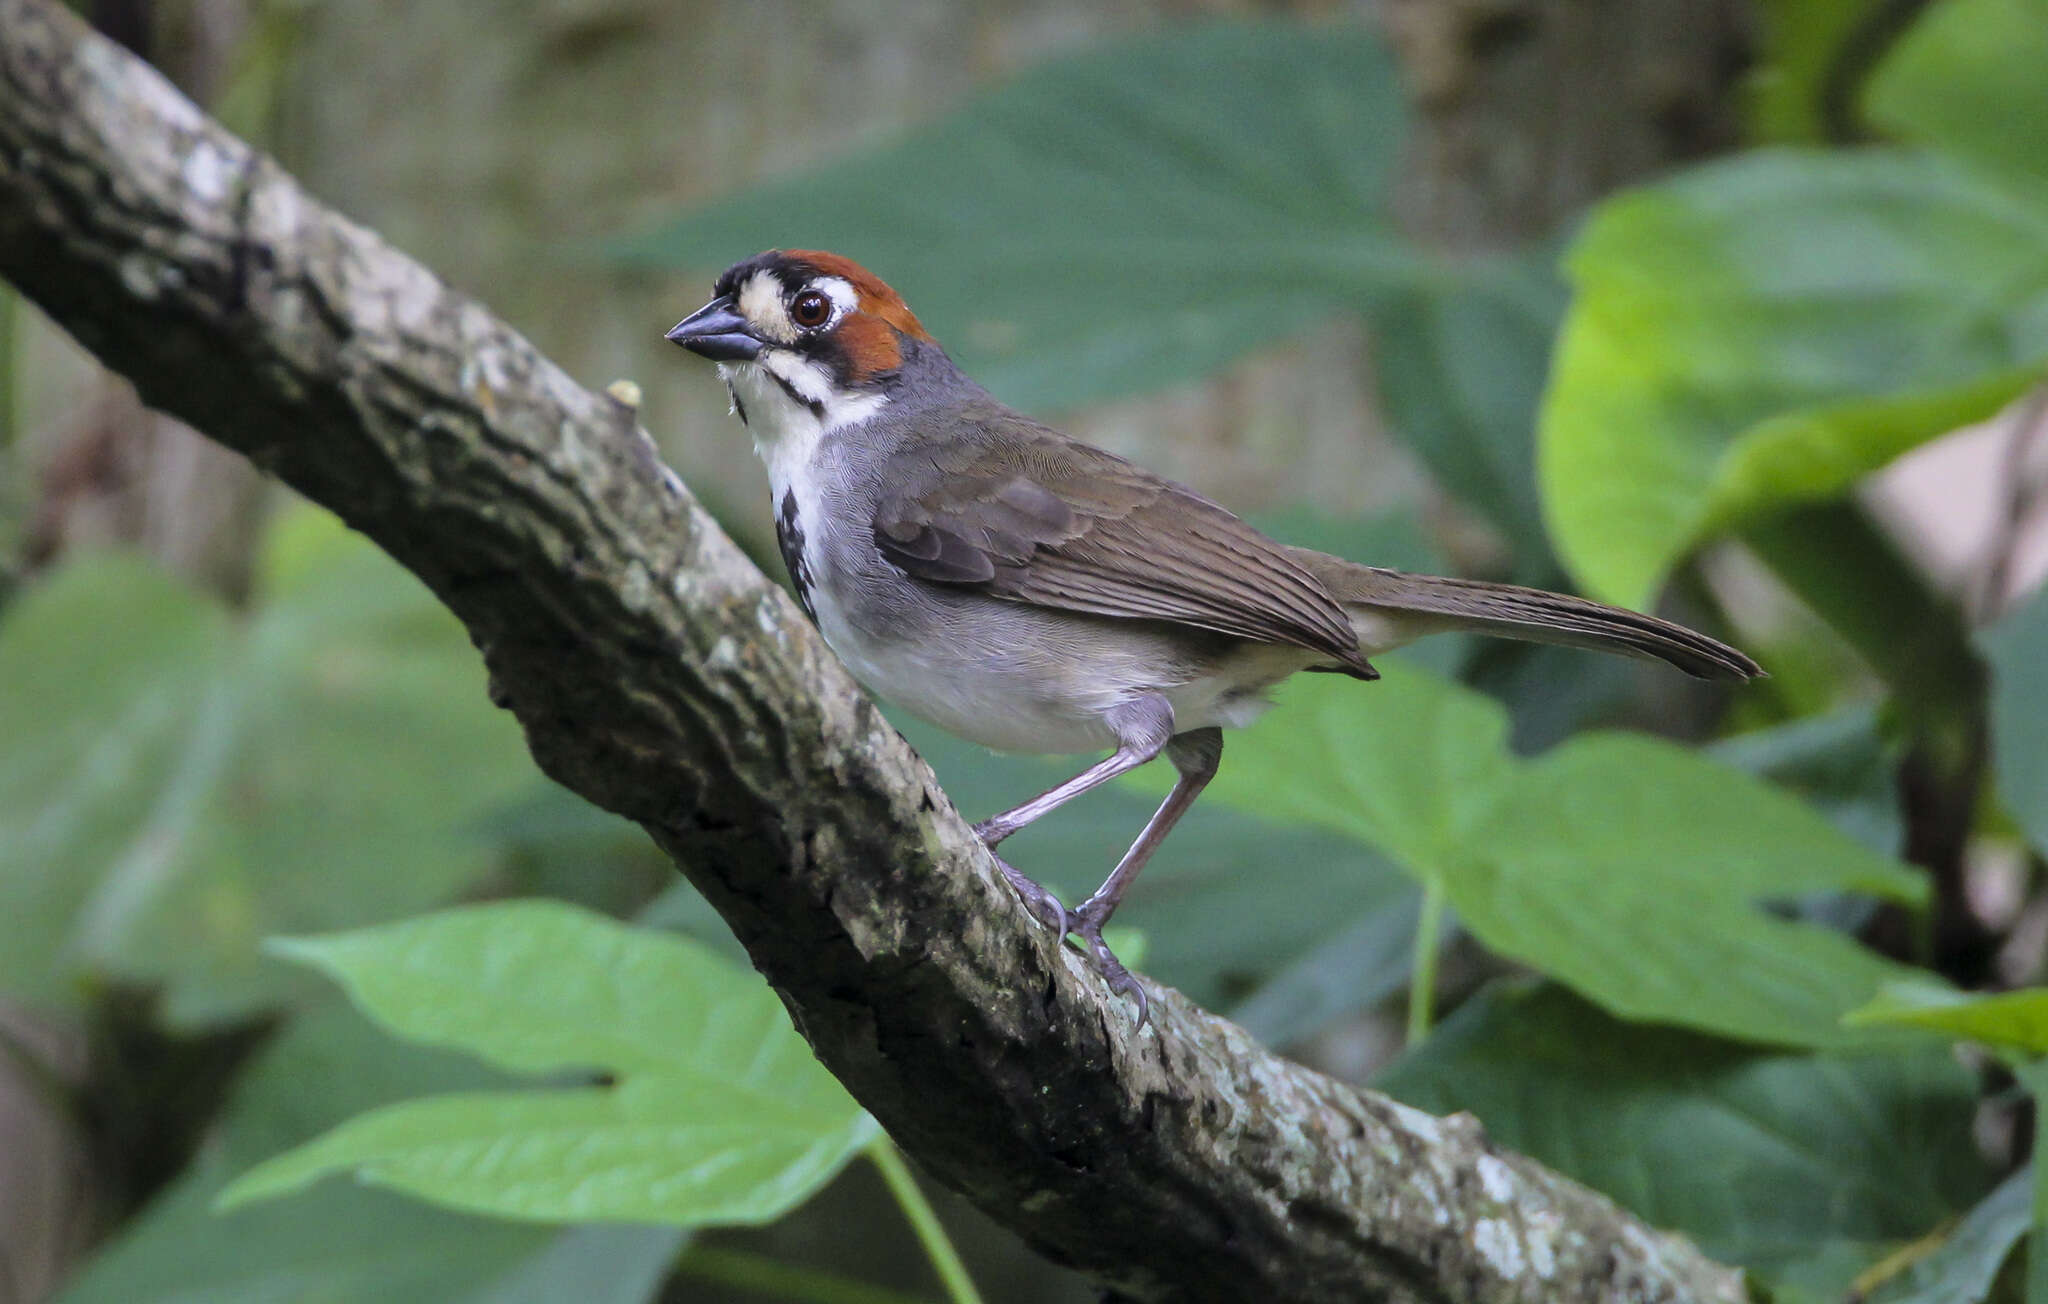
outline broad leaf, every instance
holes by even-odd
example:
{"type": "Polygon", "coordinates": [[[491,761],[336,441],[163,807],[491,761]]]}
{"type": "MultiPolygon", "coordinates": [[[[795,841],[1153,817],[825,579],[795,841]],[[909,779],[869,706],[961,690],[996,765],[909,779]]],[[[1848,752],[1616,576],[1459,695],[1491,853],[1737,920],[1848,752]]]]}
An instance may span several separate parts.
{"type": "Polygon", "coordinates": [[[1757,64],[1746,80],[1747,115],[1751,138],[1770,143],[1816,143],[1825,141],[1831,133],[1822,113],[1828,82],[1842,46],[1869,12],[1866,0],[1762,0],[1754,6],[1759,41],[1757,64]]]}
{"type": "Polygon", "coordinates": [[[1884,983],[1908,972],[1837,932],[1776,916],[1762,907],[1821,892],[1852,892],[1890,900],[1918,900],[1926,889],[1919,875],[1850,841],[1794,797],[1667,743],[1638,735],[1596,733],[1579,736],[1530,765],[1481,825],[1448,880],[1450,900],[1466,927],[1490,947],[1554,975],[1623,1017],[1670,1022],[1753,1040],[1821,1046],[1852,1040],[1838,1021],[1884,983]]]}
{"type": "MultiPolygon", "coordinates": [[[[300,1018],[259,1056],[237,1086],[211,1141],[184,1175],[120,1230],[66,1285],[60,1304],[274,1304],[286,1300],[395,1301],[405,1304],[440,1304],[503,1284],[548,1250],[556,1237],[545,1230],[429,1209],[386,1192],[332,1183],[299,1199],[215,1214],[211,1204],[234,1170],[306,1138],[360,1110],[423,1091],[475,1088],[495,1076],[457,1057],[397,1043],[345,1008],[332,1008],[300,1018]]],[[[607,1293],[620,1276],[608,1265],[586,1276],[578,1297],[633,1304],[648,1297],[607,1293]]],[[[623,1246],[614,1262],[632,1266],[623,1246]]]]}
{"type": "Polygon", "coordinates": [[[1555,975],[1615,1012],[1764,1041],[1823,1046],[1859,1040],[1839,1022],[1883,984],[1913,973],[1864,950],[1839,933],[1774,914],[1772,908],[1815,894],[1852,893],[1909,903],[1925,899],[1920,875],[1855,843],[1794,797],[1676,746],[1633,735],[1591,733],[1530,762],[1508,753],[1499,706],[1477,694],[1392,660],[1378,685],[1300,683],[1283,688],[1273,720],[1233,740],[1210,800],[1343,832],[1382,849],[1419,880],[1442,882],[1460,922],[1487,946],[1555,975]]]}
{"type": "Polygon", "coordinates": [[[484,1287],[460,1299],[457,1304],[552,1304],[571,1299],[581,1304],[644,1304],[661,1298],[661,1290],[682,1250],[687,1234],[678,1229],[655,1226],[594,1225],[566,1230],[484,1287]]]}
{"type": "Polygon", "coordinates": [[[1453,494],[1485,514],[1511,541],[1519,573],[1533,583],[1554,569],[1537,493],[1535,422],[1566,297],[1547,250],[1544,257],[1497,258],[1434,266],[1413,285],[1376,298],[1369,316],[1382,399],[1397,431],[1453,494]]]}
{"type": "Polygon", "coordinates": [[[773,995],[756,980],[682,938],[626,927],[560,902],[526,901],[460,909],[362,932],[289,942],[283,952],[329,972],[370,1016],[401,1036],[471,1052],[498,1066],[525,1074],[601,1070],[616,1080],[600,1087],[430,1097],[374,1110],[243,1176],[222,1198],[223,1207],[296,1191],[328,1173],[353,1170],[360,1179],[462,1209],[533,1220],[657,1222],[683,1226],[769,1222],[810,1195],[878,1134],[874,1124],[815,1061],[773,995]]]}
{"type": "Polygon", "coordinates": [[[2043,591],[2010,615],[1982,639],[1993,670],[1990,698],[1990,717],[1999,793],[2035,848],[2048,854],[2048,591],[2043,591]]]}
{"type": "Polygon", "coordinates": [[[855,257],[887,278],[969,371],[1007,400],[1028,407],[1064,406],[1204,375],[1238,354],[1299,330],[1371,290],[1408,279],[1415,263],[1383,215],[1390,174],[1406,125],[1398,79],[1388,53],[1363,29],[1213,24],[1049,62],[887,149],[800,171],[614,247],[620,260],[713,273],[737,258],[774,245],[829,248],[855,257]]]}
{"type": "Polygon", "coordinates": [[[1691,1235],[1709,1254],[1771,1273],[1830,1243],[1876,1248],[1920,1237],[1979,1198],[1989,1179],[1970,1139],[1977,1092],[1970,1074],[1939,1048],[1888,1055],[1801,1055],[1761,1052],[1675,1030],[1619,1023],[1552,985],[1496,984],[1452,1015],[1428,1041],[1389,1068],[1375,1085],[1431,1113],[1471,1110],[1494,1139],[1607,1193],[1652,1223],[1691,1235]]]}
{"type": "Polygon", "coordinates": [[[330,517],[303,511],[281,521],[266,550],[261,607],[240,624],[214,603],[125,557],[83,557],[22,597],[0,625],[0,732],[10,740],[0,764],[0,902],[15,919],[34,920],[0,956],[0,986],[40,1001],[63,1000],[81,979],[101,975],[166,986],[169,1017],[185,1024],[238,1018],[288,997],[302,985],[257,954],[258,940],[276,930],[333,928],[403,915],[443,900],[486,865],[489,848],[468,826],[532,779],[512,720],[488,704],[482,668],[461,629],[418,582],[330,517]]]}
{"type": "Polygon", "coordinates": [[[1903,982],[1888,986],[1872,1000],[1845,1017],[1851,1025],[1911,1028],[1936,1033],[1951,1039],[1976,1041],[2029,1057],[2048,1055],[2048,988],[2035,988],[1987,995],[1967,994],[1924,982],[1903,982]]]}
{"type": "Polygon", "coordinates": [[[1987,1299],[2003,1265],[2032,1223],[2033,1170],[2025,1167],[2004,1181],[1945,1236],[1939,1248],[1887,1281],[1869,1296],[1869,1304],[1978,1304],[1987,1299]]]}
{"type": "Polygon", "coordinates": [[[2048,152],[2042,149],[2042,132],[2048,129],[2048,80],[2041,75],[2048,62],[2048,7],[2039,0],[1951,0],[1928,8],[1881,65],[1866,89],[1866,109],[1877,123],[1911,140],[1938,147],[2021,185],[2048,183],[2048,152]]]}
{"type": "Polygon", "coordinates": [[[1855,707],[1726,738],[1707,748],[1708,755],[1796,794],[1822,811],[1836,827],[1873,851],[1887,854],[1902,844],[1903,820],[1899,810],[1895,762],[1880,732],[1878,713],[1870,707],[1855,707]]]}
{"type": "Polygon", "coordinates": [[[1933,155],[1877,150],[1846,154],[1776,149],[1705,167],[1609,201],[1598,210],[1568,260],[1576,297],[1568,315],[1541,421],[1539,462],[1545,505],[1560,555],[1589,588],[1617,602],[1641,605],[1677,558],[1708,534],[1794,503],[1820,501],[1920,441],[1991,413],[2026,386],[2048,355],[2048,208],[2023,202],[1983,177],[1933,155]]]}
{"type": "Polygon", "coordinates": [[[1385,852],[1424,881],[1443,877],[1466,850],[1470,830],[1512,780],[1517,764],[1506,748],[1506,712],[1492,700],[1423,671],[1390,661],[1374,685],[1299,680],[1282,689],[1265,726],[1231,738],[1227,763],[1208,789],[1211,799],[1348,834],[1385,852]]]}

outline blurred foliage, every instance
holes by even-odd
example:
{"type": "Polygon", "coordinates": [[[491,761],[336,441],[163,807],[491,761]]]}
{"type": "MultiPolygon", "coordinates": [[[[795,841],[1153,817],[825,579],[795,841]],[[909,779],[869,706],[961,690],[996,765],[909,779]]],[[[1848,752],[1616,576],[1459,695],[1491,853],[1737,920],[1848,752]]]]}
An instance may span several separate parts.
{"type": "Polygon", "coordinates": [[[535,781],[511,719],[487,704],[483,671],[458,623],[411,577],[324,514],[297,512],[274,530],[261,565],[262,609],[247,618],[124,555],[82,556],[30,589],[0,623],[0,734],[12,742],[0,759],[0,905],[17,931],[0,956],[0,984],[38,1003],[72,1002],[98,981],[160,985],[168,1019],[188,1029],[249,1017],[305,989],[288,970],[259,958],[263,937],[399,917],[445,900],[484,869],[490,849],[477,822],[535,781]]]}
{"type": "Polygon", "coordinates": [[[296,1022],[246,1073],[207,1146],[187,1173],[103,1250],[62,1295],[63,1304],[134,1304],[142,1300],[202,1304],[270,1304],[285,1300],[386,1300],[483,1304],[572,1297],[605,1304],[645,1301],[678,1250],[682,1234],[665,1228],[552,1230],[426,1208],[399,1195],[331,1182],[295,1199],[217,1213],[217,1194],[241,1171],[356,1114],[421,1093],[480,1089],[502,1079],[458,1057],[397,1043],[360,1017],[331,1003],[296,1022]],[[537,1295],[530,1287],[556,1279],[565,1259],[575,1265],[576,1294],[537,1295]]]}
{"type": "MultiPolygon", "coordinates": [[[[1768,0],[1750,106],[1758,148],[1624,192],[1592,210],[1562,260],[1550,244],[1452,260],[1400,231],[1390,192],[1409,128],[1392,58],[1361,30],[1269,24],[1181,28],[1052,62],[897,140],[729,197],[606,247],[612,261],[706,275],[768,244],[839,248],[884,272],[973,374],[1009,401],[1044,412],[1186,381],[1348,312],[1366,323],[1380,403],[1395,432],[1501,547],[1503,572],[1645,604],[1670,580],[1702,624],[1727,623],[1691,554],[1738,537],[1811,605],[1799,621],[1734,630],[1779,676],[1730,704],[1583,654],[1437,638],[1387,660],[1374,687],[1303,677],[1264,726],[1232,737],[1219,779],[1130,898],[1151,974],[1311,1057],[1386,1035],[1390,996],[1452,1007],[1377,1083],[1422,1108],[1475,1112],[1493,1134],[1749,1269],[1776,1301],[2048,1302],[2048,1254],[2026,1282],[2013,1247],[2048,1215],[2034,1172],[1972,1140],[1973,1118],[2011,1113],[1998,1071],[1968,1072],[1948,1043],[1991,1044],[2030,1094],[2040,1085],[2044,992],[1965,991],[1926,940],[1965,893],[1898,862],[1929,818],[1909,762],[1935,737],[1955,746],[1944,781],[1989,761],[1989,795],[1951,793],[1984,844],[2031,843],[2018,890],[2038,914],[2048,803],[2048,597],[2035,597],[1979,637],[1854,505],[1863,476],[1926,440],[1995,412],[2040,379],[2048,355],[2047,8],[2040,0],[1946,0],[1853,82],[1869,0],[1768,0]],[[1669,722],[1703,748],[1587,726],[1669,722]],[[1836,149],[1845,109],[1887,140],[1836,149]],[[1981,708],[1991,750],[1968,751],[1981,708]]],[[[955,1300],[973,1289],[873,1124],[816,1067],[707,904],[665,873],[638,833],[536,777],[458,627],[417,584],[325,517],[295,511],[270,533],[250,608],[236,611],[126,556],[74,556],[0,610],[0,990],[62,1020],[139,987],[156,997],[167,1040],[277,1019],[283,1029],[241,1077],[189,1168],[97,1255],[66,1300],[649,1300],[672,1272],[813,1300],[885,1298],[883,1289],[710,1246],[684,1253],[685,1228],[776,1218],[862,1154],[883,1171],[955,1300]],[[260,947],[266,937],[310,934],[274,948],[335,978],[381,1032],[260,947]],[[409,918],[466,897],[528,894],[639,917],[631,928],[558,904],[498,903],[409,918]]],[[[1005,853],[1070,896],[1087,891],[1143,822],[1162,781],[1140,775],[1029,829],[1005,853]]],[[[995,757],[901,721],[970,818],[1062,779],[1070,762],[995,757]]],[[[1287,540],[1410,570],[1446,564],[1418,514],[1351,521],[1284,512],[1260,523],[1287,540]]],[[[238,68],[236,112],[262,117],[289,48],[289,7],[271,7],[238,68]]]]}
{"type": "Polygon", "coordinates": [[[1988,1189],[1991,1178],[1969,1138],[1978,1095],[1972,1077],[1939,1047],[1882,1054],[1792,1054],[1759,1050],[1678,1030],[1624,1025],[1551,984],[1498,984],[1466,1004],[1425,1043],[1387,1069],[1373,1084],[1432,1113],[1468,1109],[1483,1119],[1492,1138],[1612,1195],[1653,1222],[1692,1236],[1709,1254],[1813,1283],[1820,1270],[1867,1257],[1833,1252],[1839,1244],[1873,1248],[1913,1239],[1965,1209],[1988,1189]]]}

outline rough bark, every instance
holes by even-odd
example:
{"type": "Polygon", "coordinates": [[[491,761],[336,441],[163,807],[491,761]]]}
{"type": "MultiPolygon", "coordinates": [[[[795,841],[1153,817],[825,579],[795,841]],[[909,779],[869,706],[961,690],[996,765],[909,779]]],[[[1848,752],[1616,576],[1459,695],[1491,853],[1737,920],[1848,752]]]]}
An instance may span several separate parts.
{"type": "Polygon", "coordinates": [[[824,1061],[925,1168],[1052,1256],[1135,1298],[1234,1301],[1736,1301],[1741,1278],[1530,1160],[1494,1148],[1470,1118],[1436,1119],[1272,1057],[1235,1027],[1158,990],[1148,1030],[1022,911],[922,763],[883,722],[782,594],[750,565],[657,460],[631,409],[582,389],[503,324],[378,239],[310,200],[281,170],[210,122],[156,75],[47,0],[0,0],[0,272],[160,405],[338,513],[419,574],[466,624],[543,769],[600,805],[640,821],[722,912],[824,1061]]]}

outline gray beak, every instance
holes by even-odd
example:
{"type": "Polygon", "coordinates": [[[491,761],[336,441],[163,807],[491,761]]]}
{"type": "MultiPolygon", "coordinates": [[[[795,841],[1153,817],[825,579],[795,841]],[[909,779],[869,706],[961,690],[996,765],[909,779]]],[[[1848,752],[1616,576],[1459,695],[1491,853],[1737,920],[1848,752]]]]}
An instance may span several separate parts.
{"type": "Polygon", "coordinates": [[[745,319],[735,311],[732,296],[722,296],[711,301],[667,332],[665,338],[702,356],[717,361],[752,361],[764,348],[763,342],[752,334],[745,319]]]}

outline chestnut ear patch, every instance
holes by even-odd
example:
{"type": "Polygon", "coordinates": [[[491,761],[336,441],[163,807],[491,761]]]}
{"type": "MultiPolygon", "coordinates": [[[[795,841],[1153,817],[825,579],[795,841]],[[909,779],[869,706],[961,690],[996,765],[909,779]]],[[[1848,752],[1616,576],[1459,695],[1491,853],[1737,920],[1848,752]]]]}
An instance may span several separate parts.
{"type": "Polygon", "coordinates": [[[833,338],[844,361],[847,381],[856,385],[901,368],[903,358],[893,325],[878,315],[864,311],[848,315],[833,332],[833,338]]]}

